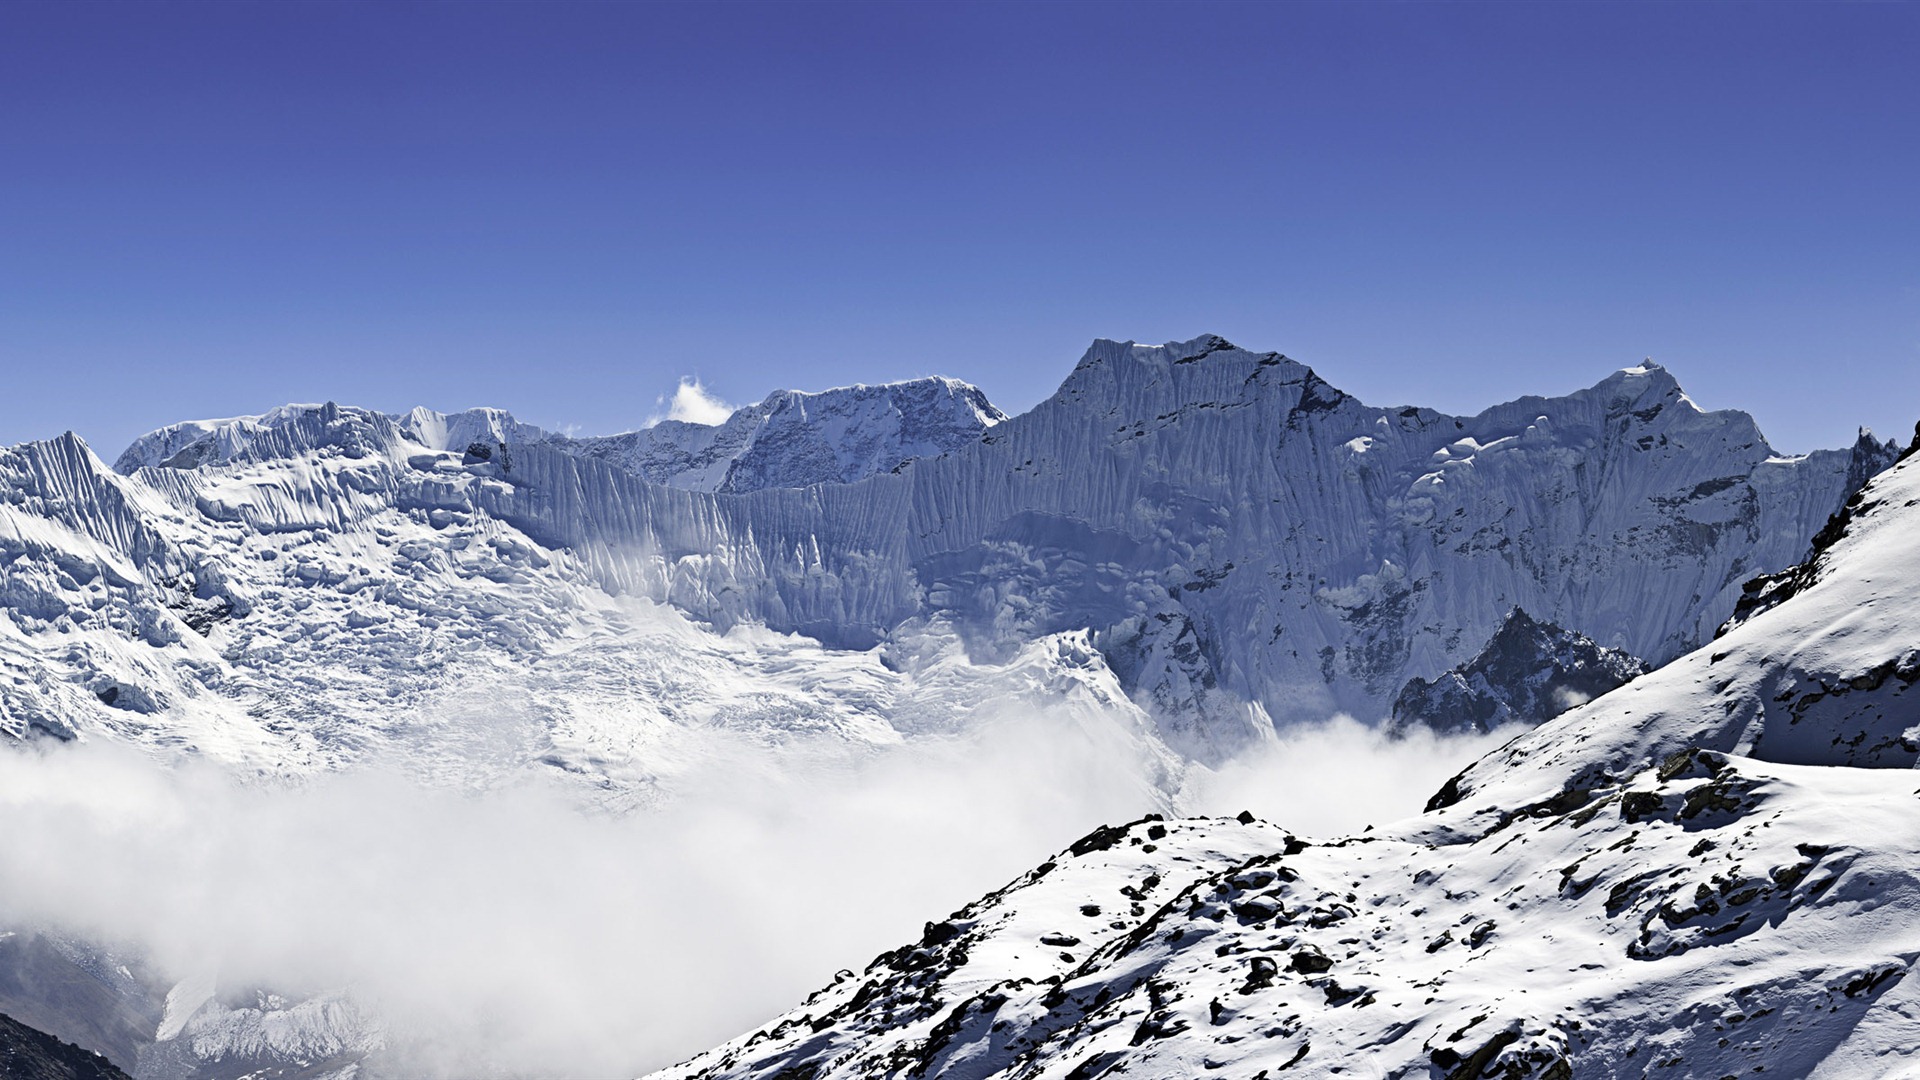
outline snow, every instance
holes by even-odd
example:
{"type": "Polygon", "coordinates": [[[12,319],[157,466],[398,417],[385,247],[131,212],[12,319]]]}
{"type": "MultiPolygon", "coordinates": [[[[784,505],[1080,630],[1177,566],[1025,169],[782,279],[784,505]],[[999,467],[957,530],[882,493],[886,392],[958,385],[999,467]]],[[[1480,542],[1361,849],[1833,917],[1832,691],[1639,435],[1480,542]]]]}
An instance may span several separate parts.
{"type": "MultiPolygon", "coordinates": [[[[1669,409],[1679,390],[1664,370],[1614,376],[1563,399],[1526,398],[1471,417],[1365,407],[1290,360],[1207,337],[1163,346],[1097,341],[1051,400],[1005,421],[973,388],[946,378],[771,396],[713,428],[670,421],[629,436],[569,440],[488,409],[391,415],[330,404],[173,426],[134,442],[111,474],[74,437],[0,452],[0,546],[13,553],[0,583],[0,726],[185,748],[277,774],[331,768],[383,753],[391,718],[502,681],[554,696],[533,733],[531,760],[572,761],[573,688],[604,685],[596,665],[646,671],[701,653],[640,628],[677,618],[717,632],[764,626],[823,664],[877,667],[918,627],[943,626],[974,660],[993,665],[1054,634],[1080,633],[1178,754],[1216,763],[1268,738],[1271,728],[1343,713],[1381,719],[1403,686],[1469,661],[1513,607],[1656,664],[1708,639],[1752,576],[1790,566],[1882,447],[1874,443],[1782,461],[1742,414],[1669,409]],[[626,643],[588,660],[564,643],[583,634],[626,643]]],[[[803,708],[859,744],[904,724],[873,695],[828,695],[803,708]]],[[[608,709],[639,718],[616,761],[673,738],[698,711],[626,691],[608,709]]],[[[695,702],[726,679],[673,678],[695,702]]]]}
{"type": "MultiPolygon", "coordinates": [[[[1026,415],[1006,421],[972,387],[941,378],[807,394],[780,391],[715,428],[670,421],[623,437],[567,439],[526,426],[495,409],[397,417],[343,406],[289,407],[255,418],[176,427],[136,442],[119,461],[127,491],[165,500],[173,542],[203,552],[195,588],[348,621],[323,623],[368,672],[401,663],[410,626],[463,640],[517,642],[531,656],[584,595],[641,596],[722,631],[737,624],[813,637],[829,649],[871,650],[908,626],[942,620],[965,638],[971,655],[1007,656],[1039,635],[1087,629],[1110,660],[1124,658],[1128,691],[1157,710],[1175,708],[1163,734],[1203,760],[1262,740],[1266,715],[1282,725],[1347,713],[1382,718],[1401,687],[1469,660],[1513,606],[1654,663],[1700,642],[1731,612],[1741,582],[1789,565],[1840,502],[1860,448],[1778,461],[1745,416],[1664,408],[1678,386],[1663,370],[1611,377],[1562,399],[1528,398],[1471,417],[1376,409],[1326,386],[1309,368],[1211,338],[1154,346],[1096,342],[1058,394],[1026,415]],[[465,609],[504,608],[460,632],[465,609]],[[491,460],[465,461],[473,443],[500,447],[491,460]],[[193,468],[155,468],[195,447],[193,468]]],[[[262,665],[280,646],[256,639],[241,617],[219,623],[221,655],[262,665]]],[[[206,696],[160,687],[168,701],[206,696]]]]}
{"type": "Polygon", "coordinates": [[[1364,836],[1314,845],[1260,821],[1139,821],[1071,851],[951,917],[947,932],[889,954],[752,1033],[655,1076],[660,1080],[788,1075],[1001,1077],[1271,1075],[1594,1077],[1773,1075],[1833,1077],[1914,1075],[1920,924],[1920,808],[1911,767],[1920,747],[1901,741],[1920,667],[1908,616],[1920,599],[1919,460],[1911,459],[1865,488],[1844,534],[1816,557],[1817,580],[1704,648],[1517,739],[1466,770],[1430,813],[1364,836]],[[1065,925],[1088,939],[1068,956],[1037,948],[1036,931],[1065,925]],[[1153,874],[1162,879],[1145,902],[1128,901],[1153,874]],[[1084,903],[1102,904],[1099,917],[1071,919],[1084,903]]]}
{"type": "Polygon", "coordinates": [[[212,972],[204,972],[177,983],[167,992],[164,1003],[164,1012],[154,1037],[156,1042],[165,1042],[179,1037],[185,1030],[190,1019],[214,998],[216,987],[216,975],[212,972]]]}
{"type": "MultiPolygon", "coordinates": [[[[1427,824],[1285,857],[1306,883],[1249,907],[1316,908],[1411,865],[1465,858],[1503,889],[1526,883],[1512,916],[1481,903],[1386,916],[1351,900],[1358,941],[1288,929],[1341,964],[1385,972],[1399,943],[1464,918],[1547,919],[1558,869],[1479,850],[1489,840],[1543,852],[1620,838],[1603,823],[1551,833],[1529,818],[1496,837],[1490,821],[1561,793],[1571,774],[1685,800],[1687,791],[1646,771],[1689,744],[1758,758],[1725,766],[1819,837],[1821,786],[1795,767],[1911,762],[1895,677],[1878,676],[1900,606],[1833,585],[1849,572],[1898,583],[1913,552],[1871,557],[1865,531],[1833,546],[1823,580],[1694,654],[1733,612],[1745,580],[1793,566],[1857,480],[1892,457],[1881,444],[1781,458],[1743,414],[1691,409],[1665,369],[1636,367],[1564,398],[1524,398],[1469,417],[1366,406],[1279,353],[1252,353],[1212,336],[1159,346],[1096,341],[1050,400],[1007,419],[973,388],[946,378],[773,395],[710,426],[673,420],[620,436],[570,439],[490,409],[392,414],[329,403],[171,426],[137,440],[109,471],[76,436],[0,450],[0,729],[13,736],[124,742],[164,760],[198,757],[267,782],[377,766],[438,786],[485,789],[534,772],[569,785],[582,804],[619,815],[660,805],[722,745],[827,746],[847,759],[962,730],[1007,707],[1059,708],[1118,731],[1170,799],[1196,765],[1219,766],[1273,742],[1274,730],[1343,713],[1377,721],[1410,678],[1433,678],[1479,654],[1513,607],[1667,669],[1567,714],[1467,772],[1459,805],[1427,824]],[[1764,629],[1813,609],[1826,612],[1785,636],[1764,629]],[[1703,711],[1723,718],[1707,739],[1694,722],[1703,711]]],[[[1166,823],[1169,837],[1062,860],[957,937],[978,947],[952,974],[968,992],[1005,980],[1104,978],[1126,1047],[1147,1015],[1180,1011],[1130,974],[1151,963],[1205,986],[1246,975],[1173,947],[1121,944],[1149,915],[1081,916],[1073,897],[1128,888],[1167,898],[1285,840],[1264,825],[1166,823]]],[[[325,1057],[379,1044],[381,1025],[344,997],[236,1005],[187,988],[162,1017],[177,1044],[325,1057]]],[[[1409,978],[1473,960],[1521,988],[1501,1015],[1540,1049],[1559,983],[1505,932],[1409,978]]],[[[1363,1021],[1334,1023],[1342,1045],[1400,1054],[1440,1013],[1378,991],[1363,1021]]],[[[1279,981],[1264,1023],[1287,1028],[1327,985],[1279,981]]],[[[1056,1039],[1047,989],[1028,983],[1005,1005],[1056,1039]]],[[[1859,521],[1892,514],[1900,500],[1883,477],[1859,521]]],[[[1268,950],[1274,923],[1225,944],[1268,950]]],[[[1681,868],[1677,835],[1647,849],[1681,868]]],[[[986,1068],[991,1027],[965,1060],[986,1068]]],[[[1195,1050],[1167,1069],[1203,1068],[1208,1050],[1195,1050]]],[[[1195,914],[1191,934],[1229,933],[1195,914]]],[[[1277,1055],[1305,1041],[1274,1035],[1277,1055]]]]}

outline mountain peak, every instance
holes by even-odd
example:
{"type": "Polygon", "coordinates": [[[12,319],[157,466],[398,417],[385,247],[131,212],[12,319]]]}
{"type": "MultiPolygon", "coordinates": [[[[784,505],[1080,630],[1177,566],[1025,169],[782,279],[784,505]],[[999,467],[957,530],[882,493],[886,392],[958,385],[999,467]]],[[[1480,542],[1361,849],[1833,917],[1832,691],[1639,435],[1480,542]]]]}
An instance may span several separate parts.
{"type": "Polygon", "coordinates": [[[1678,380],[1666,367],[1648,358],[1640,364],[1616,370],[1597,383],[1594,388],[1611,387],[1629,388],[1643,395],[1649,391],[1662,393],[1679,388],[1678,380]]]}
{"type": "Polygon", "coordinates": [[[1407,683],[1393,702],[1392,730],[1403,732],[1419,724],[1441,732],[1486,731],[1511,723],[1537,724],[1627,683],[1648,670],[1641,660],[1623,651],[1607,648],[1580,634],[1532,617],[1516,605],[1477,656],[1431,680],[1416,678],[1407,683]]]}

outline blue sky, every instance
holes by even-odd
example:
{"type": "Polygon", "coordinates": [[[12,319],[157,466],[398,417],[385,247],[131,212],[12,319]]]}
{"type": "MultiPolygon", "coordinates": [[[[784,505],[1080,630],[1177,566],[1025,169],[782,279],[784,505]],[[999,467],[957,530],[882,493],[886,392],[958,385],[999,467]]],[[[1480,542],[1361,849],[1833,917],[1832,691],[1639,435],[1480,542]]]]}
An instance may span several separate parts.
{"type": "Polygon", "coordinates": [[[1906,438],[1920,409],[1920,7],[1910,5],[706,4],[32,4],[14,0],[0,19],[0,443],[77,430],[110,459],[133,434],[170,421],[328,398],[377,407],[503,405],[531,422],[598,433],[639,426],[687,374],[727,399],[940,372],[974,381],[1011,411],[1047,396],[1094,336],[1159,341],[1210,332],[1299,358],[1367,401],[1469,411],[1526,393],[1565,392],[1653,355],[1705,406],[1747,408],[1783,450],[1844,444],[1860,422],[1906,438]]]}

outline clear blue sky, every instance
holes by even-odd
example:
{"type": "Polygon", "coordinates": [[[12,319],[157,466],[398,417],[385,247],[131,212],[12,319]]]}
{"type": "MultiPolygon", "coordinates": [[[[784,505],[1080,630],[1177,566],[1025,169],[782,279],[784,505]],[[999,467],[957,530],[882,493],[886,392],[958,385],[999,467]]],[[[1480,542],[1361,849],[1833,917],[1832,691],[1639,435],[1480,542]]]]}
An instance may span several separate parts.
{"type": "Polygon", "coordinates": [[[1858,422],[1905,438],[1920,411],[1920,5],[885,4],[35,4],[0,4],[0,443],[76,429],[110,459],[133,434],[166,422],[328,398],[378,407],[503,405],[531,422],[595,432],[637,427],[683,374],[738,402],[769,392],[942,372],[978,383],[1011,412],[1048,395],[1093,336],[1159,341],[1210,332],[1300,358],[1366,401],[1468,411],[1525,393],[1569,391],[1652,354],[1705,406],[1747,408],[1783,450],[1848,443],[1858,422]]]}

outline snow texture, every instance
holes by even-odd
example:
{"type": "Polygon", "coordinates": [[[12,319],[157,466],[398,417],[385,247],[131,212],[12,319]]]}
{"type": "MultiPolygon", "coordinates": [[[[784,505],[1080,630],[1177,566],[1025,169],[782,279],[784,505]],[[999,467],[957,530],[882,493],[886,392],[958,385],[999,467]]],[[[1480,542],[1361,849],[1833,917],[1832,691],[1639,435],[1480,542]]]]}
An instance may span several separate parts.
{"type": "MultiPolygon", "coordinates": [[[[1214,1059],[1278,1071],[1288,1060],[1368,1069],[1447,1059],[1628,1064],[1629,1009],[1653,1002],[1685,1023],[1638,1053],[1776,1054],[1816,1007],[1859,1021],[1806,1061],[1882,1052],[1899,1031],[1869,1007],[1903,985],[1906,939],[1838,874],[1858,869],[1899,904],[1913,836],[1882,771],[1828,781],[1830,766],[1914,764],[1908,653],[1885,654],[1913,552],[1872,563],[1867,538],[1903,505],[1885,477],[1842,506],[1896,451],[1866,435],[1850,450],[1777,456],[1745,414],[1701,412],[1657,365],[1630,368],[1563,398],[1524,398],[1469,417],[1362,405],[1296,362],[1208,337],[1160,346],[1097,341],[1050,400],[1009,420],[966,385],[939,379],[770,398],[711,427],[675,421],[605,440],[558,437],[490,409],[393,415],[328,403],[170,427],[139,439],[110,471],[75,435],[0,450],[0,730],[15,738],[106,739],[272,779],[375,763],[451,787],[486,787],[532,769],[562,778],[589,804],[620,813],[660,802],[714,740],[838,742],[856,755],[959,729],[1006,702],[1067,703],[1121,728],[1174,790],[1187,763],[1219,764],[1272,739],[1273,723],[1384,715],[1402,686],[1470,662],[1514,610],[1666,668],[1553,721],[1450,784],[1432,820],[1357,841],[1302,849],[1261,824],[1143,822],[1056,863],[822,997],[808,1010],[682,1072],[766,1076],[805,1061],[832,1075],[1097,1075],[1126,1059],[1136,1075],[1199,1076],[1214,1059]],[[1806,920],[1760,921],[1847,901],[1859,936],[1826,947],[1806,920]],[[1694,793],[1735,822],[1697,853],[1694,793]],[[1559,872],[1571,864],[1605,877],[1607,889],[1570,893],[1559,872]],[[1865,848],[1841,820],[1871,820],[1880,839],[1865,848]],[[1670,776],[1660,763],[1695,746],[1709,752],[1670,776]],[[1878,591],[1834,585],[1871,563],[1878,591]],[[1740,1010],[1739,1042],[1708,1050],[1740,1010]]],[[[202,994],[176,984],[155,1019],[183,1076],[296,1061],[348,1075],[384,1035],[348,997],[202,994]]]]}
{"type": "Polygon", "coordinates": [[[810,394],[780,393],[714,427],[671,423],[603,441],[552,436],[496,410],[390,415],[337,405],[288,406],[258,417],[177,425],[139,439],[109,472],[73,435],[0,453],[0,730],[74,737],[95,733],[281,773],[332,767],[400,745],[429,767],[436,761],[433,712],[464,695],[523,695],[539,722],[492,736],[500,768],[542,761],[641,799],[687,725],[720,720],[764,733],[831,728],[858,742],[887,743],[911,725],[913,658],[957,645],[971,664],[990,669],[1059,634],[1081,634],[1175,753],[1214,764],[1270,737],[1272,722],[1385,716],[1401,686],[1469,661],[1513,608],[1658,664],[1710,638],[1753,576],[1791,567],[1855,482],[1894,453],[1865,435],[1852,450],[1778,457],[1743,413],[1701,413],[1658,366],[1629,368],[1566,398],[1525,398],[1470,417],[1364,406],[1292,360],[1207,337],[1159,347],[1097,341],[1052,399],[1006,421],[970,386],[939,379],[810,394]],[[630,717],[611,728],[580,719],[588,697],[630,717]]]}
{"type": "Polygon", "coordinates": [[[1869,484],[1811,562],[1796,593],[1695,652],[1517,738],[1446,785],[1427,814],[1369,835],[1316,845],[1254,818],[1139,822],[1098,830],[1041,866],[754,1032],[657,1076],[658,1080],[731,1077],[1150,1077],[1332,1075],[1559,1080],[1661,1076],[1918,1076],[1920,817],[1914,775],[1920,654],[1911,617],[1920,599],[1920,459],[1910,459],[1869,484]]]}

